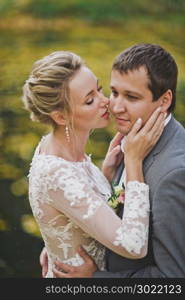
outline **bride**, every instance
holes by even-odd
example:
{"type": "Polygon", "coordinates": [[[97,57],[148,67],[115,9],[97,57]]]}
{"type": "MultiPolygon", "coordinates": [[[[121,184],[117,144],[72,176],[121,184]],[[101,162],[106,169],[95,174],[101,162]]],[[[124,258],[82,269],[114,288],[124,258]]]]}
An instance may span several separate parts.
{"type": "Polygon", "coordinates": [[[48,271],[46,277],[54,277],[53,270],[55,260],[75,266],[82,265],[83,259],[77,254],[77,249],[80,244],[94,260],[100,270],[104,270],[104,245],[120,255],[129,258],[143,258],[147,252],[149,213],[149,188],[144,182],[142,168],[142,161],[160,137],[164,126],[164,116],[159,110],[154,112],[149,120],[152,130],[148,130],[146,124],[142,129],[142,135],[139,131],[143,121],[138,120],[128,135],[124,146],[124,160],[126,170],[125,203],[124,213],[121,220],[107,203],[112,194],[111,182],[117,166],[123,158],[120,146],[122,136],[119,132],[112,141],[103,164],[103,174],[92,162],[90,157],[84,151],[91,130],[95,128],[102,128],[108,125],[109,117],[108,107],[109,101],[103,94],[96,77],[77,54],[64,51],[57,51],[43,58],[34,64],[30,75],[23,88],[23,101],[26,107],[31,113],[32,120],[41,122],[51,126],[52,130],[48,135],[42,137],[34,153],[29,173],[29,200],[35,218],[39,226],[48,254],[48,271]],[[153,130],[156,137],[153,141],[150,137],[153,130]]]}

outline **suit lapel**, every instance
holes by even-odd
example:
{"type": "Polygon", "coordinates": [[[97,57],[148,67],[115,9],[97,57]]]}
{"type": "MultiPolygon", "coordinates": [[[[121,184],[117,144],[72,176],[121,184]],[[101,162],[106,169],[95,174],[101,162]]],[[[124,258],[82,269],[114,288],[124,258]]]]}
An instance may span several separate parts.
{"type": "Polygon", "coordinates": [[[124,166],[123,162],[121,162],[121,163],[118,167],[116,173],[112,182],[112,185],[118,185],[123,172],[124,166]]]}

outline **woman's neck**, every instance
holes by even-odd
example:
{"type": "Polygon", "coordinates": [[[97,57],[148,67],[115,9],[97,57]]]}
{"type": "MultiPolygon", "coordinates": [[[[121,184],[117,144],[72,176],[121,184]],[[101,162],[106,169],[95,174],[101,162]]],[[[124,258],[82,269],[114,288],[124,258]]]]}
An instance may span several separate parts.
{"type": "Polygon", "coordinates": [[[67,160],[72,161],[82,161],[85,157],[85,147],[89,136],[88,134],[84,135],[84,132],[83,134],[77,133],[75,135],[70,133],[70,141],[68,141],[65,132],[64,128],[59,128],[61,129],[56,129],[51,132],[48,136],[47,144],[46,149],[48,153],[46,154],[53,154],[57,156],[59,156],[67,160]]]}

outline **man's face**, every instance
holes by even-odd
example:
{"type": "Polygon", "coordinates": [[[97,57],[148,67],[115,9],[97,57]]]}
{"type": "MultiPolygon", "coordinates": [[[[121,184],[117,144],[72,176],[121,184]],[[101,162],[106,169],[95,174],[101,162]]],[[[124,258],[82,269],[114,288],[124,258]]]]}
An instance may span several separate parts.
{"type": "Polygon", "coordinates": [[[151,92],[148,87],[148,79],[146,71],[144,67],[141,67],[137,70],[129,71],[126,75],[126,73],[121,74],[119,71],[113,70],[111,76],[111,81],[110,86],[111,90],[110,101],[110,110],[113,115],[114,116],[118,131],[124,134],[128,134],[132,127],[135,122],[138,118],[142,118],[143,124],[144,125],[155,109],[161,105],[160,100],[152,102],[153,97],[151,92]]]}

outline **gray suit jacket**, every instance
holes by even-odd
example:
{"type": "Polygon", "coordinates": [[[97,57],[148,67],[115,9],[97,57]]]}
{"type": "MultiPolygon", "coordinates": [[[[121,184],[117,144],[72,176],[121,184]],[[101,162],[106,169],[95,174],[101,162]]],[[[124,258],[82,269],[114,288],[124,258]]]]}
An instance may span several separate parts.
{"type": "MultiPolygon", "coordinates": [[[[139,278],[158,278],[162,277],[171,278],[175,278],[185,277],[185,129],[173,117],[166,127],[160,139],[149,155],[145,158],[143,169],[144,170],[145,182],[149,185],[150,191],[150,204],[151,206],[150,221],[148,255],[142,259],[128,259],[120,256],[107,249],[106,254],[107,272],[95,272],[93,277],[115,277],[126,278],[130,277],[139,278]]],[[[116,180],[119,180],[122,170],[118,169],[116,180]]]]}

